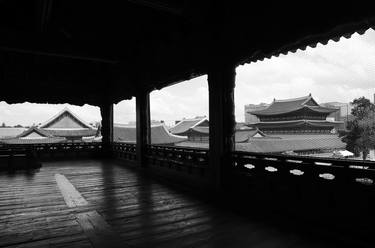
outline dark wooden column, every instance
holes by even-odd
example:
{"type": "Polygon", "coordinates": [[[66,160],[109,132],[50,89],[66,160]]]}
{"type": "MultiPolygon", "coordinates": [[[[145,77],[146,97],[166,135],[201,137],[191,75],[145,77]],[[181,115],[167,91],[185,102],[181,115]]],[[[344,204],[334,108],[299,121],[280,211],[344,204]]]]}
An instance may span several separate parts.
{"type": "Polygon", "coordinates": [[[143,167],[147,167],[146,151],[147,153],[147,145],[151,144],[150,116],[150,101],[148,92],[139,92],[136,97],[136,121],[137,145],[136,143],[137,149],[137,160],[139,165],[143,167]]]}
{"type": "Polygon", "coordinates": [[[100,108],[102,119],[101,127],[102,141],[103,155],[106,156],[110,156],[111,154],[111,147],[113,140],[113,104],[109,102],[105,102],[101,104],[100,108]]]}
{"type": "Polygon", "coordinates": [[[231,163],[229,155],[234,149],[235,116],[234,99],[235,75],[235,65],[219,65],[211,68],[208,74],[209,96],[209,161],[210,167],[213,172],[213,176],[216,188],[220,189],[223,185],[226,169],[230,167],[231,163]]]}

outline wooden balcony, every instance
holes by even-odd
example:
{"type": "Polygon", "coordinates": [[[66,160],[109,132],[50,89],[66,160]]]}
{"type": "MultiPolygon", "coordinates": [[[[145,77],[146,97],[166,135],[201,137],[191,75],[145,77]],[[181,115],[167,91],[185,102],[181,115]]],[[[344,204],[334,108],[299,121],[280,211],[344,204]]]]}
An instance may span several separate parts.
{"type": "MultiPolygon", "coordinates": [[[[213,181],[208,161],[208,150],[177,147],[147,146],[147,168],[141,168],[136,162],[136,144],[114,143],[112,153],[118,159],[92,159],[93,155],[98,155],[101,144],[78,144],[55,144],[22,148],[38,155],[38,160],[42,162],[42,168],[4,172],[0,176],[0,247],[104,247],[214,247],[259,247],[373,247],[372,231],[374,200],[374,163],[369,162],[233,152],[225,179],[226,189],[218,194],[209,186],[213,181]]],[[[21,151],[21,147],[13,147],[17,154],[21,151]]]]}

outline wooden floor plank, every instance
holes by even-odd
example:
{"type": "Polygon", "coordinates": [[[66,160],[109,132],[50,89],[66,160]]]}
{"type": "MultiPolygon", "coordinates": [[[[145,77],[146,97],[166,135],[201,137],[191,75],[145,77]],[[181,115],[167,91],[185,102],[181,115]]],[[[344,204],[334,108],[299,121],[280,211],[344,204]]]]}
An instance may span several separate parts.
{"type": "Polygon", "coordinates": [[[260,220],[251,220],[227,210],[222,209],[206,200],[199,199],[174,185],[164,184],[127,167],[124,163],[113,160],[81,160],[79,161],[57,161],[44,163],[40,171],[33,174],[18,173],[12,174],[0,174],[0,247],[126,247],[130,245],[137,247],[289,247],[328,247],[333,245],[317,240],[312,236],[302,236],[298,233],[270,226],[260,220]]]}
{"type": "Polygon", "coordinates": [[[88,205],[88,203],[82,196],[69,181],[65,176],[60,174],[56,174],[55,177],[58,186],[63,196],[66,203],[69,207],[75,207],[88,205]]]}
{"type": "Polygon", "coordinates": [[[128,247],[126,243],[121,240],[118,235],[99,214],[95,211],[91,211],[89,212],[85,212],[77,214],[77,219],[82,228],[87,236],[88,236],[93,247],[95,248],[108,247],[106,248],[128,247]]]}

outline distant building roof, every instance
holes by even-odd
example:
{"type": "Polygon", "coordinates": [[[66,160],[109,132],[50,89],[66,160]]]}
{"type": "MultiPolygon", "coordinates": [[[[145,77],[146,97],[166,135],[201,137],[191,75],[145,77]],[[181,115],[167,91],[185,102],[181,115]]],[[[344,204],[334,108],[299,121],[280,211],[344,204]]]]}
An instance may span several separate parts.
{"type": "Polygon", "coordinates": [[[85,129],[44,129],[42,130],[48,133],[52,136],[59,137],[82,137],[95,136],[97,132],[97,130],[92,128],[88,129],[89,128],[85,129]]]}
{"type": "Polygon", "coordinates": [[[270,106],[262,110],[254,111],[249,111],[249,113],[258,116],[265,116],[278,115],[293,112],[305,108],[311,110],[315,112],[324,113],[328,114],[336,111],[339,109],[334,108],[322,107],[314,100],[311,95],[298,98],[279,100],[274,99],[270,106]]]}
{"type": "Polygon", "coordinates": [[[236,149],[238,150],[251,152],[272,153],[278,153],[288,151],[304,151],[313,150],[336,149],[344,149],[347,145],[336,135],[290,135],[289,138],[286,134],[284,137],[272,139],[252,139],[245,143],[236,143],[236,149]]]}
{"type": "MultiPolygon", "coordinates": [[[[282,135],[282,137],[273,137],[269,136],[264,138],[249,138],[247,142],[235,142],[236,150],[241,151],[264,153],[280,153],[288,151],[306,151],[315,150],[338,149],[345,149],[346,145],[337,135],[325,135],[282,135]]],[[[179,146],[193,147],[204,148],[208,148],[210,144],[206,143],[191,142],[187,141],[176,144],[179,146]]]]}
{"type": "Polygon", "coordinates": [[[199,118],[188,119],[184,119],[168,130],[173,134],[180,135],[186,134],[185,133],[191,128],[193,128],[197,126],[206,121],[208,122],[208,119],[205,117],[197,117],[199,118]]]}
{"type": "Polygon", "coordinates": [[[248,142],[250,139],[255,138],[262,138],[266,137],[266,134],[265,134],[258,129],[256,128],[254,129],[237,129],[235,132],[235,142],[237,143],[248,142]]]}
{"type": "Polygon", "coordinates": [[[189,129],[189,131],[198,132],[196,133],[207,134],[208,136],[209,132],[209,126],[196,126],[194,127],[189,129]]]}
{"type": "Polygon", "coordinates": [[[38,137],[50,137],[54,136],[52,135],[48,132],[35,126],[33,126],[31,127],[15,137],[17,138],[38,137]]]}
{"type": "Polygon", "coordinates": [[[50,119],[40,125],[39,128],[87,128],[92,129],[93,127],[92,126],[81,119],[71,111],[67,108],[65,108],[62,110],[50,119]]]}
{"type": "MultiPolygon", "coordinates": [[[[175,135],[170,133],[163,124],[161,125],[155,125],[151,126],[151,143],[154,144],[172,144],[181,142],[187,140],[187,137],[175,135]]],[[[136,141],[136,127],[134,126],[114,126],[113,133],[115,143],[120,141],[124,142],[135,143],[136,141]]]]}
{"type": "Polygon", "coordinates": [[[10,138],[15,137],[20,134],[26,130],[28,129],[24,128],[17,128],[11,127],[9,128],[0,128],[0,139],[5,138],[10,138]]]}
{"type": "MultiPolygon", "coordinates": [[[[268,121],[260,122],[252,125],[259,127],[260,129],[271,128],[278,128],[278,129],[294,127],[303,127],[301,126],[310,127],[322,127],[333,128],[333,127],[336,122],[329,121],[323,120],[292,120],[288,121],[268,121]]],[[[338,122],[341,123],[343,122],[338,122]]]]}
{"type": "Polygon", "coordinates": [[[7,144],[39,144],[56,143],[60,143],[66,141],[66,139],[62,137],[50,137],[46,138],[30,138],[26,139],[18,138],[4,139],[0,140],[0,143],[7,144]]]}

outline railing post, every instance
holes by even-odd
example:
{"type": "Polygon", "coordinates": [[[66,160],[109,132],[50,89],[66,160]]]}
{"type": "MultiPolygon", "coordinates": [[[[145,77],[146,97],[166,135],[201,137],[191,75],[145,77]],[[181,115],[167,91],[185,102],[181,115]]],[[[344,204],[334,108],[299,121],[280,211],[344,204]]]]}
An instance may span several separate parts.
{"type": "Polygon", "coordinates": [[[147,145],[151,144],[150,118],[150,101],[148,92],[140,92],[137,94],[136,101],[136,151],[137,161],[140,166],[145,167],[147,166],[147,160],[146,156],[147,150],[147,145]]]}
{"type": "Polygon", "coordinates": [[[111,147],[113,140],[113,104],[110,102],[103,102],[100,107],[101,114],[102,118],[101,130],[102,140],[102,151],[104,156],[110,156],[111,154],[111,147]]]}
{"type": "Polygon", "coordinates": [[[226,169],[230,167],[231,163],[230,155],[234,148],[235,117],[234,106],[235,69],[235,66],[230,64],[223,64],[211,68],[208,74],[209,98],[209,162],[210,168],[213,172],[213,176],[216,188],[219,189],[223,187],[223,177],[225,174],[226,169]]]}

